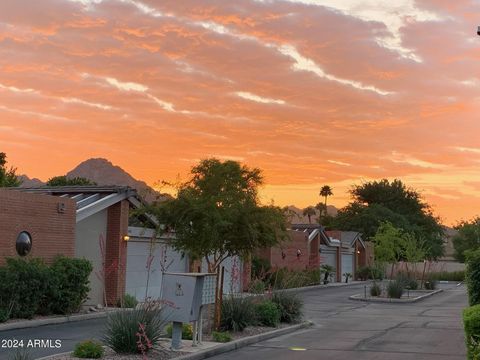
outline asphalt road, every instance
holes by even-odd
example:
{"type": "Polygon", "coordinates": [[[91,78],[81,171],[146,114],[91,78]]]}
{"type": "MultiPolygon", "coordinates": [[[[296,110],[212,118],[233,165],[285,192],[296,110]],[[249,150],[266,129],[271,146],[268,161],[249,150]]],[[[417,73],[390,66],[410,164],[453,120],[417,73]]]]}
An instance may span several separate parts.
{"type": "Polygon", "coordinates": [[[15,350],[11,349],[1,348],[2,340],[11,340],[15,339],[24,341],[24,348],[29,340],[50,340],[54,346],[56,340],[61,340],[61,347],[56,348],[52,347],[42,348],[43,347],[30,348],[29,351],[34,359],[54,354],[73,350],[76,343],[86,339],[100,339],[103,333],[105,318],[53,325],[48,325],[39,327],[5,331],[0,331],[0,360],[8,360],[15,350]]]}
{"type": "Polygon", "coordinates": [[[265,341],[239,350],[210,358],[214,360],[238,360],[242,359],[283,360],[306,360],[310,359],[343,360],[377,360],[428,360],[432,359],[464,360],[466,356],[461,318],[462,309],[467,306],[466,290],[464,286],[457,287],[453,285],[444,286],[444,292],[417,303],[405,304],[365,303],[348,300],[349,295],[363,292],[363,285],[352,287],[330,288],[304,293],[306,312],[306,318],[316,323],[313,328],[265,341]]]}
{"type": "MultiPolygon", "coordinates": [[[[301,295],[305,302],[305,318],[316,324],[311,328],[262,342],[236,351],[213,357],[212,360],[269,359],[276,360],[317,359],[340,360],[358,359],[405,360],[440,359],[456,360],[465,359],[465,349],[461,319],[461,310],[468,305],[464,286],[457,287],[453,285],[444,286],[444,292],[420,302],[411,304],[366,303],[349,300],[348,296],[363,292],[363,284],[346,287],[335,287],[305,292],[301,295]]],[[[61,348],[34,349],[31,353],[35,358],[72,350],[75,344],[82,340],[101,337],[105,319],[97,319],[79,322],[0,332],[0,346],[2,339],[22,339],[26,341],[35,339],[52,340],[61,340],[62,344],[61,348]]],[[[13,350],[0,349],[0,359],[8,359],[13,350]]]]}

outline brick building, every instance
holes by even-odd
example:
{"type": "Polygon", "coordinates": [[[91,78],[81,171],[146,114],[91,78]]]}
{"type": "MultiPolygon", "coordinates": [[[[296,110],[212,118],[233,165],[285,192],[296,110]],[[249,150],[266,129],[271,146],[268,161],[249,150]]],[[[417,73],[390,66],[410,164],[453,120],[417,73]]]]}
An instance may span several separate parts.
{"type": "MultiPolygon", "coordinates": [[[[161,294],[163,272],[186,272],[191,268],[188,256],[174,250],[170,243],[175,233],[156,236],[154,231],[155,219],[149,216],[144,219],[151,223],[151,228],[129,226],[129,218],[130,210],[142,206],[142,201],[132,188],[120,186],[67,186],[63,187],[18,188],[0,190],[0,264],[4,263],[6,257],[19,257],[21,253],[27,257],[41,257],[48,263],[56,256],[60,254],[71,257],[86,258],[93,264],[93,270],[90,279],[90,292],[86,305],[104,304],[104,294],[108,304],[115,304],[126,292],[143,301],[146,297],[158,298],[161,294]],[[24,254],[16,249],[17,238],[27,239],[31,246],[30,252],[24,254]]],[[[240,292],[248,286],[250,266],[237,257],[224,260],[225,272],[224,292],[240,292]]],[[[202,265],[201,270],[206,271],[206,267],[202,265]]]]}
{"type": "Polygon", "coordinates": [[[113,304],[125,293],[125,278],[127,247],[126,238],[128,234],[129,208],[139,201],[134,190],[127,187],[69,186],[65,187],[17,188],[0,190],[0,263],[4,263],[6,257],[15,257],[19,256],[43,258],[48,264],[58,254],[72,257],[85,258],[91,261],[94,269],[90,277],[90,293],[86,304],[95,305],[104,303],[104,291],[109,304],[113,304]],[[27,254],[21,254],[16,248],[20,234],[29,238],[31,249],[27,254]]]}
{"type": "Polygon", "coordinates": [[[260,250],[257,253],[258,256],[269,261],[272,267],[277,268],[287,268],[293,270],[301,270],[318,268],[322,265],[327,264],[334,268],[333,280],[339,282],[345,280],[344,273],[350,273],[353,277],[357,267],[366,265],[369,259],[367,255],[366,246],[362,238],[360,233],[349,231],[326,231],[321,225],[315,224],[292,224],[289,233],[290,240],[285,242],[278,246],[260,250]]]}

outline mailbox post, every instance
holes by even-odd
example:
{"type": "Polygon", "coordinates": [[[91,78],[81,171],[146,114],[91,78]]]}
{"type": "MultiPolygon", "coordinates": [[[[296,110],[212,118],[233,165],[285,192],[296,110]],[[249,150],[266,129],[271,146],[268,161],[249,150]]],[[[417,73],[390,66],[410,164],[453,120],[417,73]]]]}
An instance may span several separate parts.
{"type": "Polygon", "coordinates": [[[172,331],[172,341],[171,345],[172,349],[176,350],[181,348],[182,323],[189,323],[193,321],[197,322],[201,314],[200,310],[202,302],[204,279],[207,274],[203,273],[165,273],[163,283],[163,300],[170,304],[171,308],[169,315],[169,319],[173,322],[172,331]]]}

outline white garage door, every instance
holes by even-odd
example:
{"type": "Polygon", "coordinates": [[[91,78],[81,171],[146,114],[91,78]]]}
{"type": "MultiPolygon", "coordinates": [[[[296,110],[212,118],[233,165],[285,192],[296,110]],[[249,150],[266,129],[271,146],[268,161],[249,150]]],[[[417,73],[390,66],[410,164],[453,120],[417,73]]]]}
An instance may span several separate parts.
{"type": "Polygon", "coordinates": [[[331,251],[323,249],[321,249],[320,258],[320,265],[326,264],[332,266],[335,270],[333,274],[333,276],[331,276],[329,280],[334,282],[338,281],[336,279],[336,271],[337,267],[336,260],[336,251],[331,251]]]}
{"type": "Polygon", "coordinates": [[[129,241],[127,247],[126,284],[126,293],[133,295],[140,301],[144,301],[147,290],[147,280],[148,282],[148,292],[147,296],[157,300],[160,296],[162,279],[162,262],[167,272],[187,272],[187,257],[182,257],[180,253],[175,251],[169,246],[163,243],[157,242],[152,248],[150,242],[140,241],[129,241]],[[148,264],[150,253],[151,255],[150,275],[148,278],[148,264]]]}
{"type": "Polygon", "coordinates": [[[345,282],[345,277],[343,274],[348,273],[352,274],[353,276],[353,255],[351,254],[342,254],[341,256],[342,264],[342,281],[345,282]]]}

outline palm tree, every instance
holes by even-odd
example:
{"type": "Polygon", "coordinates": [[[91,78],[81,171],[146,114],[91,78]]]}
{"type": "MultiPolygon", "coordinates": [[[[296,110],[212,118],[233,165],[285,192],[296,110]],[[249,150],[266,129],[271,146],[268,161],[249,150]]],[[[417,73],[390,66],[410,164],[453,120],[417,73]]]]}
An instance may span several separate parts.
{"type": "Polygon", "coordinates": [[[332,188],[328,185],[324,185],[321,189],[319,195],[325,198],[324,204],[325,206],[325,216],[327,213],[327,200],[328,196],[332,196],[333,195],[332,188]]]}
{"type": "Polygon", "coordinates": [[[313,206],[309,206],[304,209],[303,210],[303,216],[308,216],[309,222],[311,225],[311,216],[315,215],[316,213],[316,211],[314,207],[313,206]]]}

